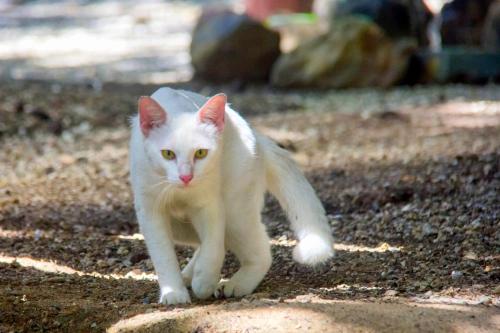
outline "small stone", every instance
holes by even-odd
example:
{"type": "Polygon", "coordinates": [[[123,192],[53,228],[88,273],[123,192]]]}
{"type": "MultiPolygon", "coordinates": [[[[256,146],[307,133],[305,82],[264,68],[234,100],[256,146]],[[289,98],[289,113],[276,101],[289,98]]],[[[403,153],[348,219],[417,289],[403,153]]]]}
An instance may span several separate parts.
{"type": "Polygon", "coordinates": [[[109,266],[113,266],[118,260],[117,258],[108,258],[106,261],[107,265],[109,266]]]}
{"type": "Polygon", "coordinates": [[[296,301],[300,303],[311,303],[313,296],[312,294],[308,294],[304,295],[300,295],[296,297],[296,301]]]}
{"type": "Polygon", "coordinates": [[[460,271],[452,271],[451,273],[451,277],[453,280],[457,280],[463,277],[463,273],[460,271]]]}
{"type": "Polygon", "coordinates": [[[122,261],[122,264],[127,267],[128,267],[132,266],[132,262],[128,259],[126,259],[122,261]]]}
{"type": "Polygon", "coordinates": [[[477,260],[478,258],[477,254],[476,253],[472,251],[469,251],[465,253],[464,258],[464,259],[469,260],[477,260]]]}
{"type": "Polygon", "coordinates": [[[394,290],[386,290],[386,292],[384,294],[385,297],[393,297],[397,295],[398,293],[398,291],[394,290]]]}
{"type": "Polygon", "coordinates": [[[64,165],[70,165],[75,163],[76,161],[76,159],[70,155],[64,154],[59,157],[59,161],[64,165]]]}
{"type": "Polygon", "coordinates": [[[470,225],[471,228],[475,230],[480,229],[481,227],[481,223],[480,219],[475,219],[470,225]]]}
{"type": "Polygon", "coordinates": [[[145,304],[150,304],[150,298],[148,297],[146,297],[144,298],[142,303],[145,304]]]}
{"type": "Polygon", "coordinates": [[[34,233],[34,239],[35,241],[39,241],[43,233],[40,229],[36,229],[34,233]]]}
{"type": "Polygon", "coordinates": [[[101,268],[105,267],[107,266],[107,262],[105,260],[99,259],[97,262],[97,266],[101,268]]]}
{"type": "Polygon", "coordinates": [[[89,326],[94,329],[97,328],[97,324],[94,322],[89,326]]]}
{"type": "Polygon", "coordinates": [[[118,248],[117,253],[119,255],[125,255],[129,253],[129,251],[126,247],[122,246],[118,248]]]}
{"type": "Polygon", "coordinates": [[[404,206],[401,210],[403,212],[408,212],[412,210],[412,205],[410,204],[408,204],[404,206]]]}
{"type": "Polygon", "coordinates": [[[434,234],[436,234],[436,232],[432,226],[432,225],[428,223],[424,223],[422,226],[422,232],[423,236],[428,236],[434,234]]]}
{"type": "Polygon", "coordinates": [[[481,304],[487,304],[491,303],[491,297],[484,295],[480,297],[478,301],[480,305],[481,304]]]}

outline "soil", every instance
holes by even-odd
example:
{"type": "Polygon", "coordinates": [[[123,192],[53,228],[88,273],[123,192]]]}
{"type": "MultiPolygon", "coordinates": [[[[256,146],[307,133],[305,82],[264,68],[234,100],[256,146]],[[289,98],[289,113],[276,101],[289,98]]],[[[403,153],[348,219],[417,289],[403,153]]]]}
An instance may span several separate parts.
{"type": "MultiPolygon", "coordinates": [[[[241,299],[212,299],[183,306],[157,305],[158,293],[153,267],[138,229],[131,202],[127,162],[128,117],[135,112],[137,96],[151,93],[156,86],[105,84],[102,90],[91,86],[19,81],[0,84],[0,332],[127,332],[308,331],[345,332],[499,332],[500,326],[500,87],[440,86],[377,90],[327,91],[276,91],[267,87],[234,85],[207,88],[201,81],[175,85],[208,94],[224,90],[233,104],[259,130],[290,151],[316,189],[326,209],[336,242],[336,257],[318,268],[305,267],[293,262],[290,254],[295,241],[277,201],[268,197],[262,218],[272,239],[273,266],[254,294],[241,299]]],[[[238,262],[229,253],[222,274],[227,277],[238,268],[238,262]]],[[[181,247],[177,248],[181,266],[185,265],[193,250],[181,247]]]]}

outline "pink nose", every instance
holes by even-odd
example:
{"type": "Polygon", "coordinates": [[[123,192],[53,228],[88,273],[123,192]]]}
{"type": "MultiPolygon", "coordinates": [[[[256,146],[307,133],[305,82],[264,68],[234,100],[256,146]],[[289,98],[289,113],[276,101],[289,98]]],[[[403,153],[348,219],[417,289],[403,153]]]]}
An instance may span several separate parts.
{"type": "Polygon", "coordinates": [[[193,176],[192,174],[187,174],[189,175],[180,175],[179,177],[183,182],[183,183],[187,185],[191,180],[192,180],[193,176]]]}

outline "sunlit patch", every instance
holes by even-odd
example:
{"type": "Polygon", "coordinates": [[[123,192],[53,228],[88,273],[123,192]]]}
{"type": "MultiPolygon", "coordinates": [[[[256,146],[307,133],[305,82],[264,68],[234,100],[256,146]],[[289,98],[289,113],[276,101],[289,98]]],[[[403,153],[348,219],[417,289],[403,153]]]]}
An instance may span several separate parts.
{"type": "MultiPolygon", "coordinates": [[[[180,308],[169,311],[157,311],[149,313],[140,314],[133,317],[121,320],[110,327],[106,332],[148,332],[152,327],[154,331],[165,332],[176,331],[199,332],[201,327],[210,327],[210,331],[219,332],[247,332],[251,331],[268,332],[286,332],[317,331],[319,326],[326,327],[334,324],[333,320],[329,314],[317,310],[306,304],[290,302],[286,304],[274,304],[270,302],[262,306],[251,306],[247,308],[243,306],[208,306],[184,309],[180,308]]],[[[353,331],[353,327],[360,328],[356,325],[349,324],[335,323],[335,326],[345,328],[341,331],[353,331]]]]}
{"type": "Polygon", "coordinates": [[[26,257],[13,257],[0,255],[0,263],[13,264],[17,264],[23,267],[31,268],[48,273],[65,274],[83,276],[89,276],[107,279],[123,279],[146,280],[155,280],[158,278],[153,274],[141,273],[139,274],[131,271],[124,275],[120,274],[103,274],[96,272],[86,273],[72,268],[68,266],[62,265],[49,261],[38,260],[26,257]]]}
{"type": "Polygon", "coordinates": [[[390,330],[396,332],[431,331],[468,331],[494,332],[499,319],[495,312],[477,308],[444,304],[439,306],[414,303],[376,303],[372,301],[326,300],[311,295],[301,295],[293,299],[288,299],[281,303],[277,300],[255,300],[247,304],[240,302],[208,305],[184,308],[180,307],[163,311],[155,311],[136,315],[119,321],[108,328],[107,332],[151,332],[190,331],[195,332],[207,330],[217,332],[221,331],[244,332],[377,332],[390,330]]]}
{"type": "Polygon", "coordinates": [[[334,244],[334,249],[339,251],[356,252],[388,252],[386,251],[393,252],[400,252],[403,248],[404,247],[399,247],[391,246],[387,243],[386,244],[385,242],[376,247],[370,247],[354,245],[340,244],[334,244]]]}
{"type": "Polygon", "coordinates": [[[325,287],[319,288],[319,290],[329,292],[335,291],[340,292],[345,292],[353,290],[360,291],[369,291],[384,290],[385,288],[373,286],[353,285],[344,284],[340,284],[333,287],[325,287]]]}
{"type": "Polygon", "coordinates": [[[23,231],[11,230],[0,228],[0,238],[21,238],[25,236],[27,232],[23,231]]]}
{"type": "Polygon", "coordinates": [[[127,240],[144,240],[144,239],[143,235],[138,233],[134,233],[133,235],[120,235],[117,237],[118,239],[127,240]]]}
{"type": "MultiPolygon", "coordinates": [[[[355,252],[379,252],[381,253],[389,251],[390,252],[400,252],[404,247],[398,247],[392,246],[385,242],[378,245],[380,246],[374,247],[360,246],[356,245],[337,243],[334,244],[334,250],[338,251],[355,252]]],[[[292,247],[297,244],[297,240],[290,240],[285,237],[281,237],[277,239],[270,240],[271,245],[288,247],[292,247]]]]}
{"type": "MultiPolygon", "coordinates": [[[[399,252],[404,248],[402,247],[392,246],[385,242],[384,242],[376,247],[361,246],[349,244],[335,243],[334,246],[334,250],[340,251],[353,252],[377,252],[381,253],[389,251],[390,252],[399,252]]],[[[292,247],[298,244],[296,240],[288,239],[285,235],[276,239],[270,240],[270,244],[275,246],[292,247]]],[[[144,240],[143,234],[136,233],[132,235],[120,235],[116,238],[126,240],[144,240]]]]}
{"type": "Polygon", "coordinates": [[[437,294],[428,296],[426,294],[417,296],[411,298],[411,300],[417,302],[417,303],[441,305],[445,304],[450,305],[478,305],[487,303],[500,304],[500,297],[492,297],[481,295],[477,295],[473,297],[461,297],[456,295],[454,296],[445,296],[437,294]],[[486,297],[487,301],[483,298],[486,297]]]}
{"type": "Polygon", "coordinates": [[[439,118],[439,123],[440,127],[449,128],[455,128],[459,127],[466,128],[480,128],[500,125],[500,106],[498,102],[494,101],[478,101],[474,102],[456,101],[450,102],[435,106],[433,110],[439,118]]]}

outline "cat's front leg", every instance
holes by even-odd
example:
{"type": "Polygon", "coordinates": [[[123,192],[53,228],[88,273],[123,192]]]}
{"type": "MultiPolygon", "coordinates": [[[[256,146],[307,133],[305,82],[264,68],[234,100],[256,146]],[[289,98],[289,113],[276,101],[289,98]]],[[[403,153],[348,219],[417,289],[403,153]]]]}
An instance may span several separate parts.
{"type": "Polygon", "coordinates": [[[192,222],[197,232],[201,242],[194,264],[193,271],[193,276],[191,284],[191,288],[196,296],[201,299],[205,299],[214,294],[218,284],[225,254],[224,242],[225,224],[223,211],[220,203],[212,203],[194,213],[192,222]]]}
{"type": "Polygon", "coordinates": [[[165,304],[179,304],[191,302],[189,294],[183,282],[178,262],[174,248],[174,244],[170,235],[167,217],[155,214],[153,209],[145,209],[145,207],[136,207],[137,215],[139,221],[140,229],[145,239],[146,244],[156,272],[158,276],[158,280],[160,288],[160,297],[159,302],[165,304]]]}

